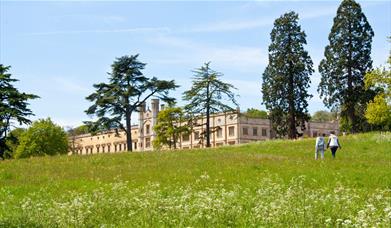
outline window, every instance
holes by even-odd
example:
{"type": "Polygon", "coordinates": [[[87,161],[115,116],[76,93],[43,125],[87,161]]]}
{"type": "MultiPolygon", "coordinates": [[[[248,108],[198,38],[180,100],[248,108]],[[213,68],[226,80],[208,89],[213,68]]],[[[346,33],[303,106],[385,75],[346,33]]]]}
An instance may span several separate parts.
{"type": "Polygon", "coordinates": [[[97,147],[97,153],[99,153],[99,147],[97,147]]]}
{"type": "Polygon", "coordinates": [[[150,138],[146,138],[145,141],[145,147],[147,148],[151,147],[150,146],[151,141],[150,138]]]}
{"type": "Polygon", "coordinates": [[[136,151],[137,147],[137,142],[134,142],[134,148],[136,151]]]}
{"type": "Polygon", "coordinates": [[[195,140],[199,140],[199,132],[197,131],[198,132],[194,132],[194,138],[195,140]]]}
{"type": "Polygon", "coordinates": [[[223,133],[223,132],[222,128],[218,128],[217,131],[217,138],[221,138],[223,133]]]}
{"type": "Polygon", "coordinates": [[[106,138],[104,137],[106,136],[102,136],[102,139],[106,138]]]}
{"type": "Polygon", "coordinates": [[[105,146],[103,144],[102,148],[102,152],[105,153],[105,146]]]}
{"type": "Polygon", "coordinates": [[[119,151],[122,151],[122,144],[119,144],[119,151]]]}
{"type": "Polygon", "coordinates": [[[243,135],[248,135],[248,128],[247,127],[243,127],[243,135]]]}
{"type": "Polygon", "coordinates": [[[228,128],[229,134],[229,136],[234,136],[235,134],[235,127],[232,126],[228,128]]]}
{"type": "Polygon", "coordinates": [[[114,147],[114,152],[117,152],[117,144],[115,144],[114,147]]]}
{"type": "Polygon", "coordinates": [[[110,154],[111,150],[110,152],[111,147],[112,146],[108,145],[108,151],[110,154]]]}
{"type": "Polygon", "coordinates": [[[267,136],[267,130],[263,128],[262,131],[262,136],[267,136]]]}
{"type": "Polygon", "coordinates": [[[148,123],[146,126],[146,134],[149,134],[150,132],[150,125],[148,123]]]}
{"type": "Polygon", "coordinates": [[[258,134],[258,129],[259,128],[255,127],[253,129],[253,136],[257,136],[258,134]]]}
{"type": "Polygon", "coordinates": [[[235,143],[235,141],[231,141],[227,143],[230,145],[234,145],[235,143]]]}
{"type": "Polygon", "coordinates": [[[182,137],[183,141],[189,141],[189,134],[184,134],[182,137]]]}

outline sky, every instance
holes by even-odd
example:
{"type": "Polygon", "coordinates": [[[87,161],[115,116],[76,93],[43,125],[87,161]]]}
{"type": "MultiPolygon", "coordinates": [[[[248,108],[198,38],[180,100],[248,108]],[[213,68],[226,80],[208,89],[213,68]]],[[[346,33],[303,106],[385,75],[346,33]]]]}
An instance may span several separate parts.
{"type": "MultiPolygon", "coordinates": [[[[94,91],[92,86],[94,83],[107,82],[108,73],[115,58],[127,55],[140,54],[139,59],[147,64],[144,72],[147,77],[155,76],[161,79],[174,79],[181,87],[170,94],[178,99],[178,104],[183,106],[182,93],[191,87],[192,71],[207,62],[211,61],[211,68],[223,74],[222,80],[231,83],[237,88],[238,100],[241,110],[249,108],[265,109],[262,104],[261,83],[262,74],[268,62],[268,48],[274,20],[286,12],[293,10],[299,14],[299,23],[307,36],[307,44],[305,48],[309,53],[314,63],[315,73],[311,75],[311,85],[309,92],[314,95],[309,101],[309,112],[313,113],[318,110],[327,110],[319,97],[317,90],[320,78],[317,68],[323,56],[324,48],[328,43],[328,36],[340,1],[149,1],[86,1],[82,2],[68,1],[0,1],[0,63],[11,66],[10,74],[21,81],[15,84],[19,90],[39,95],[40,99],[32,101],[30,107],[35,115],[32,120],[50,117],[53,121],[65,127],[77,126],[90,119],[84,112],[91,104],[84,98],[94,91]]],[[[391,36],[391,1],[358,1],[375,33],[372,45],[373,67],[384,65],[391,47],[386,37],[391,36]]],[[[133,118],[135,124],[138,118],[133,118]]]]}

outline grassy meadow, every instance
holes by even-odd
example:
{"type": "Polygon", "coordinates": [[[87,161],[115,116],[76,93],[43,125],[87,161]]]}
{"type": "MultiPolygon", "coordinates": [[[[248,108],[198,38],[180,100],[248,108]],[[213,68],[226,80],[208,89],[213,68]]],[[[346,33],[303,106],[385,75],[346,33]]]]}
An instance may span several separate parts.
{"type": "Polygon", "coordinates": [[[294,141],[275,140],[213,149],[205,149],[134,153],[103,154],[84,156],[62,156],[0,161],[0,227],[96,227],[264,227],[287,226],[306,227],[310,226],[343,227],[389,227],[391,223],[391,134],[369,133],[339,137],[343,150],[338,150],[336,159],[332,159],[330,150],[326,151],[325,160],[314,160],[314,139],[306,139],[294,141]]]}

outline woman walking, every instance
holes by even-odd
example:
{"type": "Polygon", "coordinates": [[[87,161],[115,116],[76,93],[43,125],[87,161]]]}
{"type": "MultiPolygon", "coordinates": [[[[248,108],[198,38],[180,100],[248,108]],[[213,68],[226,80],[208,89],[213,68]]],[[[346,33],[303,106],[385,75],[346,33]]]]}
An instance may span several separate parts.
{"type": "Polygon", "coordinates": [[[335,158],[337,149],[339,148],[342,149],[337,136],[333,134],[335,133],[333,132],[331,132],[328,140],[327,147],[328,149],[330,146],[330,149],[332,153],[332,157],[335,158]]]}

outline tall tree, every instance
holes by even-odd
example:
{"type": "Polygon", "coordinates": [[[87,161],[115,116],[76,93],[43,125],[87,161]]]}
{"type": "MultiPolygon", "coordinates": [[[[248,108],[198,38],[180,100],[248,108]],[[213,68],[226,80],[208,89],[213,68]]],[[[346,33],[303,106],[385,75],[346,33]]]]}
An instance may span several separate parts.
{"type": "Polygon", "coordinates": [[[185,115],[181,107],[169,107],[160,111],[158,114],[157,120],[157,124],[153,127],[156,134],[156,138],[153,142],[154,148],[159,148],[163,146],[163,145],[167,145],[170,149],[172,148],[176,149],[177,142],[182,134],[188,134],[190,130],[189,126],[186,121],[185,115]]]}
{"type": "Polygon", "coordinates": [[[331,31],[329,35],[329,45],[326,46],[324,54],[325,58],[320,62],[319,71],[321,74],[321,80],[318,89],[325,105],[333,110],[339,109],[344,128],[343,130],[347,130],[351,132],[356,132],[362,129],[362,121],[364,117],[365,104],[371,99],[371,94],[366,91],[364,87],[364,76],[367,71],[371,70],[372,66],[371,53],[371,44],[374,33],[363,12],[359,4],[353,0],[343,0],[337,11],[331,31]]]}
{"type": "Polygon", "coordinates": [[[269,63],[264,72],[262,78],[262,82],[263,103],[270,112],[270,117],[274,131],[280,136],[288,135],[292,139],[298,137],[297,127],[305,128],[305,122],[309,119],[307,99],[312,97],[307,90],[310,85],[310,76],[313,72],[313,62],[304,47],[306,43],[306,36],[298,23],[298,15],[294,12],[288,12],[275,20],[271,35],[271,43],[269,47],[269,63]]]}
{"type": "Polygon", "coordinates": [[[370,124],[373,124],[379,126],[383,129],[391,130],[391,52],[387,62],[387,66],[382,68],[380,67],[370,72],[365,75],[365,88],[376,91],[377,96],[367,104],[367,108],[365,112],[365,116],[370,124]]]}
{"type": "Polygon", "coordinates": [[[28,107],[29,103],[27,101],[30,99],[34,99],[39,98],[38,96],[21,92],[12,85],[19,80],[11,78],[11,74],[7,73],[11,67],[0,64],[0,157],[4,159],[4,154],[7,149],[6,138],[7,140],[7,134],[11,126],[16,122],[20,124],[29,124],[32,122],[26,117],[33,115],[32,111],[28,107]]]}
{"type": "Polygon", "coordinates": [[[156,97],[168,102],[173,102],[174,98],[168,96],[169,91],[178,87],[173,80],[168,81],[164,80],[159,80],[155,77],[149,78],[143,75],[142,71],[146,64],[141,62],[137,59],[139,55],[124,56],[116,59],[111,66],[113,72],[109,73],[109,82],[96,84],[92,86],[97,90],[85,99],[95,103],[87,109],[86,113],[90,115],[95,115],[98,119],[95,121],[89,121],[85,122],[90,126],[92,130],[104,127],[108,129],[113,128],[119,128],[126,132],[127,140],[127,149],[132,152],[131,118],[133,113],[138,111],[141,104],[151,97],[156,97]]]}
{"type": "Polygon", "coordinates": [[[236,89],[233,85],[224,82],[219,79],[223,74],[220,73],[213,70],[209,67],[210,61],[194,71],[194,77],[192,83],[193,84],[190,90],[184,92],[183,99],[189,102],[185,107],[186,112],[193,116],[205,115],[206,119],[205,128],[206,147],[210,147],[210,136],[211,132],[210,123],[210,115],[221,111],[225,112],[235,110],[227,102],[232,104],[238,106],[235,95],[232,90],[236,89]],[[222,99],[225,98],[225,101],[222,99]]]}

